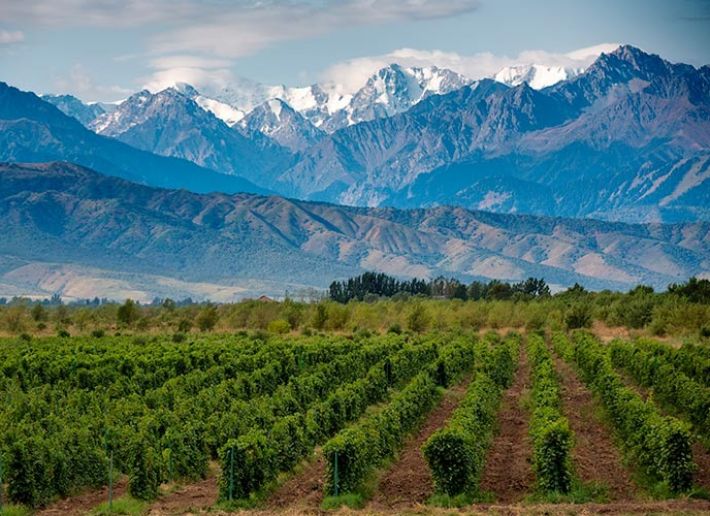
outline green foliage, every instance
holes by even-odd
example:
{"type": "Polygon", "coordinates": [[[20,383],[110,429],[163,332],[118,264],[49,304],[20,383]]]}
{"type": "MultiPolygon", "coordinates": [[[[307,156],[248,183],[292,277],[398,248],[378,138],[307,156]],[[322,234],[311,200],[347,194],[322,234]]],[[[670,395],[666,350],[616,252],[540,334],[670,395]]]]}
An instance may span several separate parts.
{"type": "Polygon", "coordinates": [[[371,470],[387,458],[392,456],[401,445],[405,437],[433,406],[440,394],[434,379],[425,372],[416,376],[402,391],[397,394],[383,410],[361,420],[356,424],[345,429],[325,444],[323,450],[326,461],[325,493],[330,495],[351,492],[357,489],[371,470]]]}
{"type": "Polygon", "coordinates": [[[423,452],[435,481],[437,492],[452,496],[456,496],[465,493],[471,494],[478,492],[478,482],[485,458],[485,454],[493,432],[493,427],[502,389],[509,384],[512,378],[519,340],[517,336],[508,338],[505,343],[497,342],[491,346],[486,341],[477,347],[476,360],[479,365],[475,380],[470,384],[465,397],[445,427],[432,435],[423,446],[423,452]],[[498,376],[497,381],[486,373],[492,373],[498,376]]]}
{"type": "Polygon", "coordinates": [[[528,351],[532,365],[532,375],[533,383],[532,394],[533,408],[530,426],[530,432],[533,443],[533,464],[539,488],[544,492],[568,493],[572,485],[572,469],[570,456],[572,433],[567,420],[561,413],[560,389],[552,358],[542,336],[531,333],[528,337],[528,351]]]}
{"type": "MultiPolygon", "coordinates": [[[[674,355],[684,355],[682,350],[676,351],[665,345],[642,341],[635,343],[614,340],[610,346],[610,356],[613,365],[627,371],[641,385],[652,388],[654,397],[672,407],[676,412],[685,416],[704,437],[710,438],[710,389],[690,378],[674,365],[674,355]]],[[[708,361],[701,356],[696,358],[694,366],[704,363],[707,367],[708,361]]],[[[710,366],[704,372],[710,371],[710,366]]]]}
{"type": "Polygon", "coordinates": [[[132,299],[127,299],[124,304],[119,307],[117,313],[117,319],[118,323],[124,325],[129,326],[136,322],[139,319],[140,315],[139,309],[136,303],[132,299]]]}
{"type": "Polygon", "coordinates": [[[254,491],[261,487],[267,479],[271,478],[274,470],[274,450],[263,433],[257,430],[253,430],[235,439],[229,440],[220,451],[220,461],[223,466],[223,473],[220,478],[220,498],[224,500],[247,498],[254,491]]]}
{"type": "Polygon", "coordinates": [[[198,328],[203,332],[209,331],[213,329],[217,323],[219,319],[219,315],[216,306],[212,304],[206,304],[200,311],[196,319],[196,323],[198,328]]]}
{"type": "Polygon", "coordinates": [[[153,446],[150,445],[144,437],[139,435],[133,446],[133,461],[129,476],[128,491],[135,498],[139,500],[151,500],[157,498],[160,484],[162,483],[162,464],[161,457],[153,446]]]}
{"type": "Polygon", "coordinates": [[[409,329],[414,332],[420,333],[426,330],[430,323],[430,316],[427,311],[425,306],[419,303],[415,303],[412,307],[407,317],[407,324],[409,329]]]}
{"type": "Polygon", "coordinates": [[[269,332],[277,334],[285,334],[289,332],[291,328],[291,326],[288,321],[281,319],[276,320],[272,321],[268,324],[267,329],[269,332]]]}
{"type": "Polygon", "coordinates": [[[624,442],[628,451],[650,476],[667,484],[672,491],[679,492],[686,491],[692,487],[692,475],[695,468],[692,458],[689,429],[685,424],[673,418],[661,416],[652,403],[643,401],[635,392],[624,386],[623,381],[614,370],[609,357],[600,343],[588,333],[580,333],[575,336],[573,345],[564,336],[556,336],[555,347],[562,350],[561,354],[566,357],[573,356],[582,374],[583,379],[601,399],[620,437],[624,442]]]}
{"type": "Polygon", "coordinates": [[[591,326],[592,322],[592,315],[590,306],[585,302],[578,302],[569,306],[565,315],[565,325],[568,330],[587,328],[591,326]]]}

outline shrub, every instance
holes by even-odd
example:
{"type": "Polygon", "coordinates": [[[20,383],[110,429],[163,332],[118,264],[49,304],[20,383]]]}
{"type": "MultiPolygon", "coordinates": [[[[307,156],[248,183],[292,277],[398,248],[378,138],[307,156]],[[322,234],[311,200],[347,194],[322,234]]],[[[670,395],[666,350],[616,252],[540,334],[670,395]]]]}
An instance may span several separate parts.
{"type": "Polygon", "coordinates": [[[251,492],[261,487],[267,479],[272,477],[273,471],[274,452],[266,437],[261,431],[254,430],[236,439],[230,439],[222,448],[219,453],[222,472],[220,479],[220,499],[225,500],[247,498],[251,492]]]}
{"type": "Polygon", "coordinates": [[[287,333],[292,329],[288,321],[281,319],[277,319],[270,322],[267,327],[267,330],[272,333],[279,334],[285,334],[287,333]]]}
{"type": "Polygon", "coordinates": [[[130,471],[128,487],[129,493],[134,497],[140,500],[151,500],[157,497],[160,484],[162,480],[161,463],[160,456],[153,447],[149,445],[145,439],[141,439],[134,445],[133,458],[133,463],[130,471]]]}
{"type": "Polygon", "coordinates": [[[565,324],[568,330],[586,328],[590,327],[592,323],[592,315],[591,310],[588,304],[579,302],[571,305],[568,309],[565,315],[565,324]]]}

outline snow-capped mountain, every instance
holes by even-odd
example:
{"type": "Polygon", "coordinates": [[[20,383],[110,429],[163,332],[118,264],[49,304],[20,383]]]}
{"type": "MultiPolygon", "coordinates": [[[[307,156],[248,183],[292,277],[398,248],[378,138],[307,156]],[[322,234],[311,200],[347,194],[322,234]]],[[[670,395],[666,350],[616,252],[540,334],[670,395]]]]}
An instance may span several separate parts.
{"type": "Polygon", "coordinates": [[[194,101],[203,109],[211,113],[216,117],[224,122],[231,127],[244,118],[246,112],[236,108],[224,102],[206,96],[197,91],[193,86],[186,83],[176,83],[173,88],[194,101]]]}
{"type": "Polygon", "coordinates": [[[433,67],[420,68],[416,67],[406,68],[395,63],[380,70],[368,79],[365,85],[354,94],[346,106],[331,114],[330,118],[323,123],[323,128],[329,132],[362,122],[388,117],[405,111],[424,99],[432,95],[448,93],[469,84],[470,80],[459,74],[450,70],[433,67]]]}
{"type": "Polygon", "coordinates": [[[302,115],[294,110],[291,106],[281,99],[271,99],[258,106],[239,122],[240,126],[248,136],[253,136],[255,132],[267,136],[283,146],[295,152],[306,149],[324,137],[325,133],[317,128],[302,115]]]}
{"type": "MultiPolygon", "coordinates": [[[[462,87],[472,81],[451,70],[434,67],[403,67],[397,64],[392,64],[378,71],[370,77],[362,87],[353,93],[344,92],[342,87],[334,83],[315,84],[304,87],[268,86],[242,79],[226,87],[220,88],[205,87],[192,95],[196,102],[232,126],[244,117],[243,113],[248,113],[272,99],[282,100],[316,127],[330,133],[350,125],[396,114],[405,111],[423,99],[434,94],[444,94],[462,87]]],[[[183,92],[186,85],[175,85],[183,92]]]]}
{"type": "Polygon", "coordinates": [[[160,155],[185,159],[204,167],[226,174],[250,177],[255,182],[263,185],[270,170],[289,158],[289,153],[279,145],[265,137],[251,138],[236,127],[231,127],[198,104],[199,93],[188,85],[181,85],[180,89],[170,88],[154,93],[145,90],[132,95],[113,112],[102,115],[91,123],[91,128],[99,134],[113,137],[135,147],[160,155]]]}
{"type": "Polygon", "coordinates": [[[574,78],[584,72],[584,68],[579,68],[556,66],[550,66],[535,64],[527,64],[523,65],[517,65],[504,68],[494,75],[494,80],[513,87],[526,82],[533,89],[541,89],[574,78]]]}
{"type": "Polygon", "coordinates": [[[40,97],[44,100],[54,105],[65,114],[76,119],[87,127],[93,120],[107,111],[103,106],[97,103],[89,104],[85,103],[76,97],[71,95],[57,95],[47,94],[40,97]]]}

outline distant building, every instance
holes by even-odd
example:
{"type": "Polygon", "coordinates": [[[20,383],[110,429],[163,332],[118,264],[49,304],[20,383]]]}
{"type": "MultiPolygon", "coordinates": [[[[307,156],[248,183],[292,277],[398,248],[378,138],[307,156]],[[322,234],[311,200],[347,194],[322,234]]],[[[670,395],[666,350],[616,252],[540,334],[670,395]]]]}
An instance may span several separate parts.
{"type": "Polygon", "coordinates": [[[270,303],[275,302],[275,300],[265,295],[261,295],[257,300],[261,302],[266,302],[270,303]]]}

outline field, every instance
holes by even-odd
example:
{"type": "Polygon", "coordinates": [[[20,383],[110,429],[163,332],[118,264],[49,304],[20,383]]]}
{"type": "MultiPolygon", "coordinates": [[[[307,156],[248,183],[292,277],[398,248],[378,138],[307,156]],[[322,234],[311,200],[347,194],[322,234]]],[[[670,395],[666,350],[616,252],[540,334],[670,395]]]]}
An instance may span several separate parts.
{"type": "Polygon", "coordinates": [[[345,508],[366,513],[437,512],[597,512],[710,512],[710,348],[687,343],[677,348],[649,338],[602,340],[589,331],[512,332],[432,331],[426,332],[284,335],[257,332],[188,334],[185,339],[151,335],[75,337],[10,338],[0,340],[0,471],[4,514],[179,514],[191,512],[311,513],[345,508]]]}

